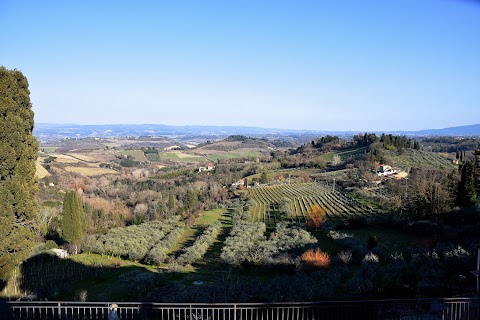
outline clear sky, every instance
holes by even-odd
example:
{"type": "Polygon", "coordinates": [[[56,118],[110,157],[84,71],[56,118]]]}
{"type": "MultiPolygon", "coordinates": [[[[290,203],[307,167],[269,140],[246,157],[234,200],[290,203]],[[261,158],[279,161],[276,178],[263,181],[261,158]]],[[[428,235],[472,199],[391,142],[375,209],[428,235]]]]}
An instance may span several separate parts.
{"type": "Polygon", "coordinates": [[[437,128],[480,123],[480,2],[471,0],[431,0],[325,1],[283,0],[225,1],[194,0],[150,1],[32,1],[0,0],[0,65],[21,71],[28,77],[36,123],[110,124],[224,125],[323,130],[411,130],[437,128]]]}

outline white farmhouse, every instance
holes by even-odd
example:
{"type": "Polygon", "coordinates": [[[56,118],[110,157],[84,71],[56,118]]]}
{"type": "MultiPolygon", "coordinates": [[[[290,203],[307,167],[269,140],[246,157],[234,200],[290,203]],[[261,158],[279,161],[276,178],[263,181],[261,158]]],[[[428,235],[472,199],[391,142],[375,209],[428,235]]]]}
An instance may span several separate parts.
{"type": "Polygon", "coordinates": [[[67,251],[63,249],[53,248],[54,249],[50,249],[49,251],[54,254],[59,258],[63,259],[68,257],[68,253],[67,251]]]}

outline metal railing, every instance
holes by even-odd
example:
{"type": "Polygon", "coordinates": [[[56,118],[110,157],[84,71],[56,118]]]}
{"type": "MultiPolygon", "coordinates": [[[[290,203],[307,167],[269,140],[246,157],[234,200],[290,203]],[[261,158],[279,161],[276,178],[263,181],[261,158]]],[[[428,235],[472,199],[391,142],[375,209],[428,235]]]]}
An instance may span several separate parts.
{"type": "Polygon", "coordinates": [[[113,303],[105,302],[66,302],[26,301],[0,302],[0,319],[86,319],[107,319],[115,313],[121,320],[148,319],[185,320],[273,320],[336,319],[382,319],[387,320],[400,319],[405,320],[409,319],[476,320],[480,319],[478,298],[449,298],[444,299],[387,300],[347,301],[336,301],[305,303],[222,303],[215,304],[201,303],[118,303],[112,308],[113,303]]]}

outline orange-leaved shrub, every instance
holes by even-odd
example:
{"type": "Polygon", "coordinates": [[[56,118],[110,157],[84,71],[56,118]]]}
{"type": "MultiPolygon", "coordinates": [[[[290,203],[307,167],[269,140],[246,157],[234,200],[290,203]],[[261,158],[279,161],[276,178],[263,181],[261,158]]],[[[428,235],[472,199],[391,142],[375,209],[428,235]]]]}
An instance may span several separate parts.
{"type": "Polygon", "coordinates": [[[300,259],[302,263],[305,267],[314,269],[323,268],[325,269],[329,267],[331,261],[330,257],[328,253],[324,252],[318,248],[314,249],[310,249],[306,251],[301,255],[300,259]]]}
{"type": "Polygon", "coordinates": [[[314,205],[310,207],[307,211],[307,221],[306,225],[313,228],[318,229],[326,219],[326,214],[325,210],[315,203],[314,205]]]}

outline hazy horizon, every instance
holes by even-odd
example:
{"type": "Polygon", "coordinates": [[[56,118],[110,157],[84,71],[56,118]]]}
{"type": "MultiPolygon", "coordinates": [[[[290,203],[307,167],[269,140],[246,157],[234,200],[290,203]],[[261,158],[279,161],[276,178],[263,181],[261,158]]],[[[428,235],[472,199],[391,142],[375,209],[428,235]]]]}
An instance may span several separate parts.
{"type": "Polygon", "coordinates": [[[36,123],[94,124],[130,124],[155,123],[169,125],[233,126],[328,131],[412,131],[462,126],[480,122],[480,90],[476,87],[480,80],[480,43],[477,38],[480,27],[480,4],[470,1],[349,1],[338,3],[311,1],[282,2],[274,1],[246,1],[238,4],[213,1],[172,3],[160,1],[117,2],[11,1],[0,2],[0,39],[4,45],[0,53],[0,65],[23,72],[29,81],[36,123]]]}
{"type": "Polygon", "coordinates": [[[156,126],[179,127],[216,127],[223,128],[221,127],[230,128],[251,128],[267,130],[295,131],[332,132],[349,132],[353,133],[372,132],[412,132],[434,130],[439,130],[463,127],[479,126],[480,124],[469,124],[452,127],[436,128],[422,128],[418,130],[388,129],[390,130],[371,130],[367,128],[363,129],[355,130],[338,130],[334,129],[332,130],[310,129],[297,129],[291,128],[269,127],[248,126],[222,125],[200,125],[196,124],[176,125],[171,125],[163,123],[126,123],[94,124],[65,123],[64,123],[35,123],[36,125],[55,126],[124,126],[156,126]]]}

